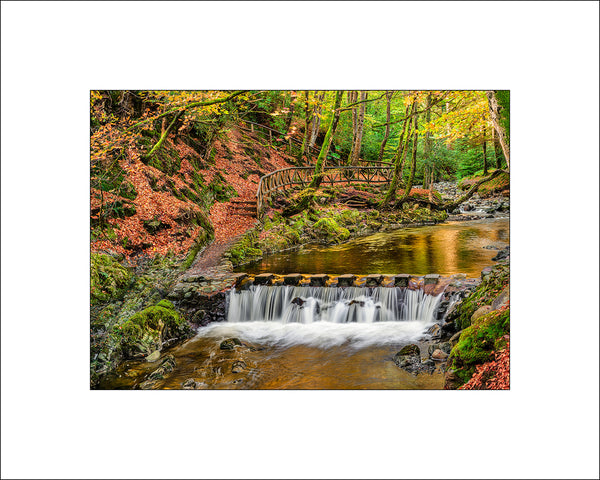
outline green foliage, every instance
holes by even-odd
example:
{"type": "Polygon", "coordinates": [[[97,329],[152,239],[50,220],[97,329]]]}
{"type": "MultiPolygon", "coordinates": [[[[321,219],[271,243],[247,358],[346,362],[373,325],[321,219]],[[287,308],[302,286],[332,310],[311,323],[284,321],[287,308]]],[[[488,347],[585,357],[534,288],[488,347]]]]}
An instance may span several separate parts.
{"type": "Polygon", "coordinates": [[[133,278],[132,272],[128,269],[120,264],[116,259],[109,255],[91,253],[91,268],[90,272],[91,290],[90,292],[92,304],[109,300],[121,294],[130,283],[133,278]]]}

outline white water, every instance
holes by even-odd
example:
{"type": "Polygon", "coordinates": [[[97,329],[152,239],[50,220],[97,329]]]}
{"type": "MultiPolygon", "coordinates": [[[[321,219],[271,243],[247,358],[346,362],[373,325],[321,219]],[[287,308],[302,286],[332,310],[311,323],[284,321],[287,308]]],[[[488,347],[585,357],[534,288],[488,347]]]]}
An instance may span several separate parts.
{"type": "Polygon", "coordinates": [[[200,336],[239,337],[251,343],[285,346],[300,344],[324,348],[346,344],[355,348],[411,342],[421,337],[425,329],[435,322],[436,311],[442,295],[435,296],[424,294],[421,290],[381,287],[371,288],[357,287],[339,288],[321,287],[267,286],[251,286],[249,290],[238,291],[232,290],[229,299],[228,322],[208,325],[199,331],[200,336]]]}
{"type": "Polygon", "coordinates": [[[441,297],[428,295],[421,290],[410,290],[397,287],[377,287],[373,288],[361,287],[336,288],[324,287],[265,286],[251,286],[249,290],[238,291],[232,289],[229,300],[228,322],[271,321],[285,323],[310,323],[322,321],[336,323],[347,323],[352,322],[363,323],[409,321],[433,322],[435,318],[435,313],[441,297]]]}

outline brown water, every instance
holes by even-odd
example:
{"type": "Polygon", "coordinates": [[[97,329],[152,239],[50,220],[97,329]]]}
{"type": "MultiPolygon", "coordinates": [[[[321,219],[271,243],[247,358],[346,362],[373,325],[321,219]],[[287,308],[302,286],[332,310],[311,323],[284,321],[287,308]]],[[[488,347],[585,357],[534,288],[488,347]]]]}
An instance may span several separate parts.
{"type": "Polygon", "coordinates": [[[445,223],[437,225],[402,229],[358,238],[337,246],[307,245],[298,250],[269,255],[257,262],[236,267],[236,272],[287,274],[291,273],[366,274],[378,273],[387,274],[406,273],[416,275],[435,273],[445,276],[463,272],[470,277],[478,277],[482,269],[493,264],[492,258],[497,254],[497,250],[482,248],[493,243],[498,246],[508,245],[509,239],[509,218],[503,218],[459,222],[445,223]]]}
{"type": "MultiPolygon", "coordinates": [[[[197,389],[435,389],[443,389],[443,375],[438,366],[434,373],[409,374],[394,364],[393,357],[401,345],[372,346],[356,349],[348,345],[328,348],[306,345],[279,346],[275,345],[258,346],[253,344],[254,351],[245,346],[237,347],[235,351],[221,351],[218,346],[224,337],[220,335],[210,335],[195,338],[165,353],[174,355],[177,365],[173,372],[150,387],[154,389],[181,389],[184,382],[190,378],[199,383],[197,389]],[[234,362],[241,360],[247,365],[240,373],[231,373],[234,362]]],[[[149,374],[161,364],[157,362],[131,361],[124,364],[99,386],[103,389],[124,389],[139,388],[149,374]]]]}
{"type": "MultiPolygon", "coordinates": [[[[443,389],[443,374],[438,364],[434,373],[410,374],[394,365],[393,356],[407,343],[418,343],[425,358],[427,347],[423,333],[431,321],[376,322],[371,324],[316,322],[309,324],[247,321],[249,322],[212,324],[199,330],[197,336],[182,344],[165,351],[158,362],[128,361],[99,385],[102,389],[140,388],[168,353],[174,356],[177,366],[161,380],[144,384],[144,388],[163,389],[180,389],[191,378],[199,389],[443,389]],[[245,344],[232,351],[219,350],[221,340],[238,337],[245,344]],[[244,362],[241,371],[233,373],[234,362],[244,362]]],[[[482,248],[487,245],[505,246],[509,240],[509,219],[487,219],[399,230],[356,239],[341,245],[329,247],[311,245],[297,251],[272,255],[253,265],[242,266],[237,270],[252,273],[328,273],[332,274],[407,273],[417,275],[436,273],[446,276],[460,272],[477,278],[483,268],[495,263],[491,260],[498,250],[482,248]]]]}

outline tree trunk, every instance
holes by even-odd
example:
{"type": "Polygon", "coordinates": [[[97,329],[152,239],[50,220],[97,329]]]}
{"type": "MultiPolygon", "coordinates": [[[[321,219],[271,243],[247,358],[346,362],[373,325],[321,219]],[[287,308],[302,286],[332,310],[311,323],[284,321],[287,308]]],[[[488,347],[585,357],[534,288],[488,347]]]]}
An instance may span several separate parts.
{"type": "Polygon", "coordinates": [[[391,101],[393,93],[392,91],[386,91],[386,103],[387,101],[386,110],[386,127],[383,140],[381,145],[380,150],[378,157],[379,162],[383,161],[384,151],[389,137],[390,131],[391,107],[391,101]]]}
{"type": "Polygon", "coordinates": [[[297,94],[293,91],[291,91],[290,96],[290,103],[288,115],[286,123],[286,135],[290,133],[289,132],[293,118],[295,99],[297,94]]]}
{"type": "Polygon", "coordinates": [[[502,156],[500,152],[499,151],[499,147],[495,130],[495,128],[491,128],[492,138],[492,142],[494,150],[494,154],[496,166],[497,169],[500,169],[502,166],[502,156]]]}
{"type": "Polygon", "coordinates": [[[302,162],[304,156],[307,151],[307,149],[309,138],[309,121],[310,117],[309,106],[309,91],[304,91],[305,100],[304,104],[305,122],[305,128],[303,141],[300,153],[298,159],[302,162]]]}
{"type": "Polygon", "coordinates": [[[313,117],[311,130],[311,134],[309,143],[309,147],[314,147],[318,135],[321,119],[322,104],[325,97],[325,91],[323,93],[317,96],[315,105],[313,111],[313,117]]]}
{"type": "MultiPolygon", "coordinates": [[[[366,103],[361,103],[359,108],[359,112],[357,118],[357,122],[356,135],[354,139],[352,150],[351,164],[355,166],[358,165],[359,160],[361,151],[362,140],[364,129],[364,119],[366,103]]],[[[360,91],[360,101],[366,100],[368,96],[368,91],[360,91]]]]}
{"type": "Polygon", "coordinates": [[[483,175],[486,176],[488,175],[487,158],[487,153],[486,134],[486,130],[484,125],[483,130],[483,141],[482,145],[483,151],[483,175]]]}
{"type": "Polygon", "coordinates": [[[394,161],[394,171],[388,190],[379,205],[383,207],[389,203],[394,198],[404,164],[404,160],[409,142],[410,134],[410,127],[412,124],[410,120],[409,111],[410,113],[414,112],[416,102],[413,102],[412,106],[407,106],[405,110],[405,118],[402,131],[400,136],[396,154],[394,161]],[[405,140],[405,135],[407,128],[408,125],[408,133],[405,140]]]}
{"type": "Polygon", "coordinates": [[[343,96],[343,91],[337,91],[335,96],[333,116],[332,117],[325,138],[321,147],[319,155],[316,162],[312,181],[308,188],[318,188],[322,180],[322,173],[334,134],[337,127],[340,113],[339,109],[341,105],[341,101],[343,96]]]}
{"type": "Polygon", "coordinates": [[[499,142],[501,146],[507,165],[507,169],[511,168],[510,167],[510,154],[509,147],[504,129],[500,124],[500,120],[498,110],[498,105],[496,97],[494,91],[491,90],[486,92],[490,114],[491,119],[497,134],[499,142]]]}
{"type": "MultiPolygon", "coordinates": [[[[357,108],[356,106],[352,108],[352,135],[353,133],[352,140],[350,150],[347,161],[348,165],[350,163],[353,155],[354,140],[356,136],[357,124],[357,108]]],[[[347,98],[348,104],[352,104],[356,102],[358,98],[358,91],[347,91],[347,98]]]]}
{"type": "Polygon", "coordinates": [[[418,115],[414,115],[414,125],[413,146],[412,155],[411,170],[408,181],[404,188],[404,193],[402,197],[397,204],[401,205],[409,196],[411,191],[416,169],[417,158],[418,142],[418,126],[417,119],[418,115]]]}
{"type": "MultiPolygon", "coordinates": [[[[427,167],[424,169],[424,173],[423,188],[425,189],[429,188],[429,177],[428,173],[431,172],[433,175],[433,165],[434,161],[431,154],[432,148],[431,135],[428,129],[425,134],[424,153],[424,163],[427,167]]],[[[431,94],[428,94],[426,100],[426,116],[425,118],[428,126],[431,119],[431,94]]]]}

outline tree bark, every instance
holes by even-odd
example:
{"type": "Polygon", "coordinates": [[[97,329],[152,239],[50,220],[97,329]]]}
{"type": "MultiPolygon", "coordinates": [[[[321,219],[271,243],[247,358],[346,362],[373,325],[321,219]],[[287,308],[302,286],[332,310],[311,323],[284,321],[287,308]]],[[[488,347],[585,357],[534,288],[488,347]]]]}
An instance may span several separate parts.
{"type": "Polygon", "coordinates": [[[483,131],[483,141],[482,145],[483,153],[483,175],[486,176],[488,175],[487,156],[486,134],[486,129],[484,124],[483,131]]]}
{"type": "Polygon", "coordinates": [[[304,105],[305,121],[305,125],[303,141],[300,153],[298,159],[302,162],[303,157],[307,150],[309,138],[309,121],[310,117],[309,106],[309,91],[304,91],[305,100],[304,105]]]}
{"type": "Polygon", "coordinates": [[[418,125],[417,120],[418,116],[416,114],[414,117],[414,129],[413,144],[412,157],[411,170],[407,184],[404,187],[404,193],[399,202],[400,206],[409,196],[411,191],[416,169],[417,156],[418,144],[418,125]]]}
{"type": "Polygon", "coordinates": [[[325,163],[335,131],[337,127],[340,113],[339,109],[343,95],[343,91],[337,91],[335,96],[333,116],[332,117],[316,163],[312,181],[308,188],[317,188],[321,185],[323,167],[325,163]]]}
{"type": "Polygon", "coordinates": [[[404,163],[404,160],[408,146],[411,132],[410,128],[412,124],[409,112],[414,111],[415,103],[411,106],[407,106],[405,112],[405,119],[402,131],[400,136],[395,158],[394,161],[394,171],[388,190],[385,195],[380,204],[381,207],[386,206],[395,196],[404,163]],[[407,129],[408,125],[408,133],[405,141],[404,137],[407,129]]]}
{"type": "MultiPolygon", "coordinates": [[[[352,108],[352,140],[347,162],[349,164],[351,161],[353,155],[354,141],[356,136],[357,124],[357,105],[352,108]]],[[[349,104],[355,103],[358,97],[358,91],[347,91],[347,99],[349,104]]]]}
{"type": "Polygon", "coordinates": [[[325,97],[325,91],[319,95],[316,96],[316,102],[313,111],[313,117],[311,130],[311,134],[309,143],[309,147],[314,147],[318,135],[321,119],[322,104],[325,97]]]}
{"type": "MultiPolygon", "coordinates": [[[[425,134],[424,153],[424,162],[426,166],[424,173],[423,188],[425,189],[429,188],[429,177],[428,173],[430,172],[433,177],[434,165],[434,161],[431,154],[432,148],[431,135],[428,129],[425,134]]],[[[428,94],[426,100],[426,116],[425,118],[428,126],[431,119],[431,111],[432,101],[431,94],[428,94]]]]}
{"type": "Polygon", "coordinates": [[[499,121],[498,105],[494,90],[490,90],[486,92],[490,114],[491,119],[494,127],[496,131],[498,138],[500,144],[507,164],[507,169],[510,170],[510,154],[509,147],[504,129],[499,121]]]}
{"type": "Polygon", "coordinates": [[[290,133],[289,132],[291,125],[293,117],[295,100],[296,96],[295,92],[293,90],[290,94],[290,103],[288,115],[286,123],[286,132],[285,130],[286,135],[290,133]]]}
{"type": "MultiPolygon", "coordinates": [[[[359,108],[359,112],[357,117],[356,134],[354,139],[352,151],[351,164],[354,166],[358,165],[359,160],[361,151],[363,133],[364,131],[364,127],[365,103],[361,103],[359,108]]],[[[368,93],[367,91],[360,91],[360,101],[363,101],[367,99],[368,93]]]]}
{"type": "Polygon", "coordinates": [[[492,142],[494,150],[494,156],[495,160],[496,168],[499,169],[502,167],[502,155],[499,151],[499,147],[496,134],[495,132],[495,128],[491,129],[492,138],[492,142]]]}
{"type": "Polygon", "coordinates": [[[389,137],[390,131],[391,125],[390,127],[391,111],[391,101],[393,93],[392,91],[386,91],[386,103],[387,101],[386,110],[386,127],[383,140],[381,145],[380,150],[378,157],[379,162],[383,161],[384,151],[389,137]]]}

